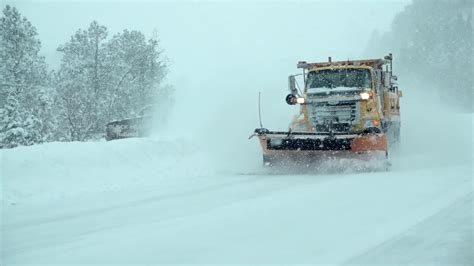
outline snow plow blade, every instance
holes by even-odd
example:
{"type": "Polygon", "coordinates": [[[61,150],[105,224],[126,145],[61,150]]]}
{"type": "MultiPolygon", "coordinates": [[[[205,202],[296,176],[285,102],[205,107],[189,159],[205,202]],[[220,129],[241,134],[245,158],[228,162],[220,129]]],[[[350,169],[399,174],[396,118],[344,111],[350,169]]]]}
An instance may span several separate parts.
{"type": "Polygon", "coordinates": [[[381,133],[373,133],[349,134],[335,133],[331,134],[307,132],[295,132],[271,131],[261,128],[257,128],[252,136],[258,136],[262,148],[264,164],[268,166],[272,165],[294,163],[313,163],[330,159],[359,159],[365,161],[370,161],[376,159],[385,159],[387,156],[387,138],[385,134],[381,133]]]}

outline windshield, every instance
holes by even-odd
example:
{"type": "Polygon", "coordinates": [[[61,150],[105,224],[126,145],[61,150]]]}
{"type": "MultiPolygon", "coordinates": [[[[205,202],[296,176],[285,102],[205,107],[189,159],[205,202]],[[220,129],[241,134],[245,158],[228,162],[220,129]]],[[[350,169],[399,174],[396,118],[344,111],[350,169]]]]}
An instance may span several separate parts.
{"type": "Polygon", "coordinates": [[[371,88],[371,80],[370,71],[367,69],[325,69],[327,70],[312,71],[308,73],[308,78],[307,82],[309,89],[325,88],[329,89],[340,88],[371,88]]]}

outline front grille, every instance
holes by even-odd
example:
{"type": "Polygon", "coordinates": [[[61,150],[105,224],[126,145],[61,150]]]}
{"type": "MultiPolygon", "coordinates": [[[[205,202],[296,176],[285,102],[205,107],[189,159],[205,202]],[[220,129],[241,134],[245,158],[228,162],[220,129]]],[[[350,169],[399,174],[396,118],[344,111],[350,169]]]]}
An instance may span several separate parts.
{"type": "Polygon", "coordinates": [[[352,124],[359,120],[359,105],[358,101],[342,101],[332,104],[329,102],[319,102],[307,105],[308,109],[308,114],[312,123],[313,127],[319,132],[323,131],[327,132],[331,130],[337,132],[349,132],[351,128],[352,124]]]}

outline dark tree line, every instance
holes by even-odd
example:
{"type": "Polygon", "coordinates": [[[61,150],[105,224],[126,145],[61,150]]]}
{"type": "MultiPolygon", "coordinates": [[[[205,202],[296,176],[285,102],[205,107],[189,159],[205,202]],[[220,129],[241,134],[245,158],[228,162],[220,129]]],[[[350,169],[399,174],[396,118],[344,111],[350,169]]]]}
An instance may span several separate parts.
{"type": "Polygon", "coordinates": [[[105,124],[109,121],[139,116],[145,109],[149,110],[158,105],[165,105],[169,100],[171,91],[169,87],[162,84],[167,71],[166,65],[156,35],[148,40],[142,32],[126,30],[110,37],[107,28],[93,21],[87,29],[79,29],[71,36],[70,40],[59,46],[57,50],[62,53],[61,65],[57,71],[51,71],[39,53],[41,46],[36,28],[13,7],[6,6],[0,21],[0,112],[0,149],[51,141],[83,141],[99,137],[103,134],[105,124]]]}
{"type": "Polygon", "coordinates": [[[368,54],[384,54],[391,52],[395,53],[397,64],[397,71],[406,76],[410,76],[425,81],[430,90],[428,93],[438,94],[449,102],[456,105],[463,110],[472,112],[473,88],[473,62],[474,58],[473,51],[473,11],[474,5],[472,0],[415,0],[395,17],[392,23],[390,32],[382,33],[374,32],[368,48],[368,54]]]}

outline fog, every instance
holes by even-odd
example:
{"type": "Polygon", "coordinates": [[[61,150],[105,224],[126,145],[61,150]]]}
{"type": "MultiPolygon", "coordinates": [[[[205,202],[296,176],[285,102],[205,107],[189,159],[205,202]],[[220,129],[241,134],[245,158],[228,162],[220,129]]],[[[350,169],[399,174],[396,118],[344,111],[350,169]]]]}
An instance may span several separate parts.
{"type": "MultiPolygon", "coordinates": [[[[174,103],[172,109],[158,115],[168,115],[167,124],[156,123],[154,137],[192,142],[195,148],[204,150],[224,168],[234,166],[235,160],[256,167],[260,164],[259,146],[254,139],[248,142],[247,138],[258,125],[258,92],[262,93],[262,117],[264,128],[286,130],[291,118],[298,111],[297,107],[290,107],[283,101],[287,91],[287,75],[300,72],[296,67],[296,61],[324,61],[330,56],[335,60],[364,58],[370,36],[374,30],[388,31],[393,18],[409,1],[372,1],[260,2],[175,2],[122,2],[22,1],[7,2],[17,7],[37,28],[43,46],[42,52],[53,69],[59,67],[60,53],[56,52],[57,46],[67,41],[78,28],[86,28],[91,21],[95,20],[108,27],[110,36],[125,29],[141,30],[149,36],[157,34],[169,66],[169,74],[164,82],[174,87],[174,103]]],[[[433,140],[418,141],[412,134],[413,130],[421,132],[426,125],[434,130],[435,124],[424,121],[424,127],[416,126],[419,112],[415,104],[424,95],[411,91],[418,89],[422,82],[400,78],[401,88],[405,89],[405,96],[402,100],[402,125],[405,147],[413,147],[414,142],[430,150],[433,140]]],[[[441,112],[434,107],[439,99],[433,99],[430,112],[441,112]]],[[[449,136],[451,131],[446,130],[444,137],[449,136]]]]}
{"type": "Polygon", "coordinates": [[[383,31],[389,29],[392,18],[409,2],[368,1],[264,2],[169,2],[124,2],[14,1],[14,5],[36,26],[42,43],[42,52],[51,66],[58,68],[61,54],[56,51],[57,46],[66,42],[77,29],[86,28],[91,21],[95,20],[108,27],[110,36],[125,29],[139,30],[151,37],[156,32],[169,65],[169,73],[165,82],[173,86],[175,91],[173,109],[159,114],[168,116],[168,123],[155,125],[157,137],[178,138],[183,137],[204,144],[209,151],[214,148],[237,155],[233,149],[222,149],[223,146],[245,147],[240,159],[248,158],[247,154],[252,150],[257,157],[259,145],[246,139],[258,125],[257,101],[258,93],[262,93],[262,119],[265,127],[273,129],[286,129],[297,109],[288,106],[284,101],[287,91],[287,75],[300,72],[295,65],[299,60],[314,61],[325,60],[331,55],[335,61],[361,57],[371,33],[375,30],[383,31]]]}

